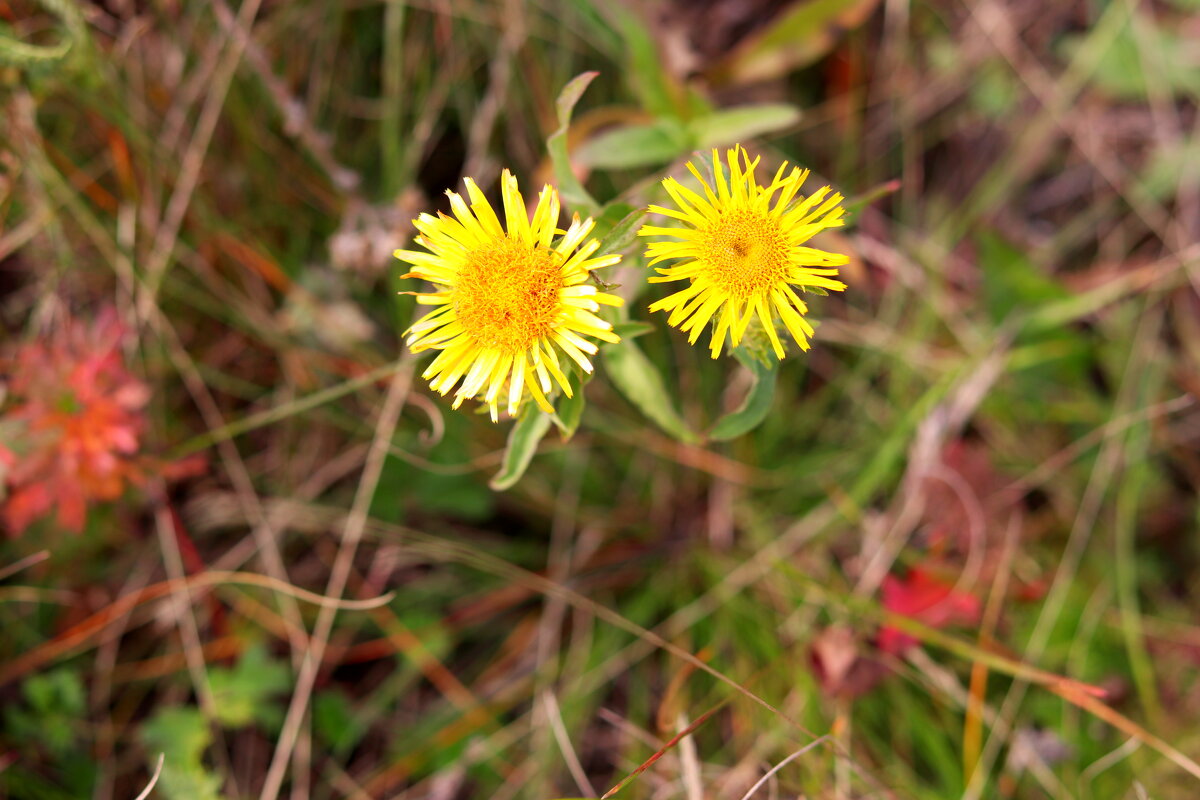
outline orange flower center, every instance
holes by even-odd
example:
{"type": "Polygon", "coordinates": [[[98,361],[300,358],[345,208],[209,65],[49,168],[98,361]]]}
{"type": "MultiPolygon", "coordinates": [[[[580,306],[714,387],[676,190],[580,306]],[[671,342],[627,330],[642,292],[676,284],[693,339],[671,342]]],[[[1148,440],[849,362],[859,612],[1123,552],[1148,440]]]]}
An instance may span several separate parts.
{"type": "Polygon", "coordinates": [[[766,292],[787,277],[789,244],[776,217],[749,209],[740,208],[728,211],[705,230],[699,242],[706,278],[723,292],[742,301],[766,292]]]}
{"type": "Polygon", "coordinates": [[[559,256],[551,250],[537,246],[532,246],[505,236],[485,248],[470,253],[454,288],[454,305],[457,318],[476,346],[497,350],[506,355],[514,355],[528,350],[535,342],[550,335],[559,316],[561,304],[559,293],[564,285],[559,256]]]}

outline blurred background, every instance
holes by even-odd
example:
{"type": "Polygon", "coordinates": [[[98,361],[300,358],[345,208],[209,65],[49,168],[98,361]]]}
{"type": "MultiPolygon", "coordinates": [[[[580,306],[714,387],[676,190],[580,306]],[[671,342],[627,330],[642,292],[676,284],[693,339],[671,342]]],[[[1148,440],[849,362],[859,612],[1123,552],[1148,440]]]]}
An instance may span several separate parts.
{"type": "Polygon", "coordinates": [[[0,796],[15,798],[577,798],[745,798],[1196,798],[1200,783],[1200,505],[1200,135],[1200,7],[1195,0],[669,0],[642,3],[593,0],[0,0],[0,796]],[[764,423],[731,441],[679,441],[667,420],[701,431],[747,396],[752,373],[729,358],[714,362],[644,310],[657,296],[636,243],[615,275],[634,318],[654,324],[637,342],[666,388],[663,412],[650,419],[606,378],[603,355],[577,433],[568,441],[552,430],[515,486],[494,491],[509,428],[430,393],[401,340],[415,309],[393,249],[410,245],[414,215],[448,207],[443,192],[470,175],[493,197],[501,168],[514,170],[527,194],[554,176],[546,142],[561,126],[555,98],[583,71],[597,71],[564,133],[572,171],[609,210],[661,201],[655,184],[699,150],[742,142],[773,172],[786,159],[848,196],[852,223],[817,244],[850,255],[844,295],[814,298],[815,346],[784,361],[764,423]]]}

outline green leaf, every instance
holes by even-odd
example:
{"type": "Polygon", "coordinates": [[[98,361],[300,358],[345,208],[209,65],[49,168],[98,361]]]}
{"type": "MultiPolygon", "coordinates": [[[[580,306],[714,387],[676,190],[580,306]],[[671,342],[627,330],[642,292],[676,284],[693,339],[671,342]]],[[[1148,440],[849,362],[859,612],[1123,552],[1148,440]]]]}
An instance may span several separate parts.
{"type": "Polygon", "coordinates": [[[694,145],[689,133],[678,121],[671,119],[662,119],[648,124],[628,125],[603,132],[580,146],[576,154],[581,163],[597,169],[625,169],[666,164],[681,154],[693,149],[694,145]]]}
{"type": "Polygon", "coordinates": [[[738,408],[720,418],[712,428],[708,438],[716,440],[728,440],[746,433],[760,425],[771,409],[779,370],[779,362],[771,357],[761,358],[756,357],[740,346],[732,352],[741,364],[751,371],[753,378],[753,383],[747,395],[738,408]]]}
{"type": "Polygon", "coordinates": [[[1021,251],[994,235],[989,234],[979,237],[979,261],[983,279],[984,303],[993,322],[1000,323],[1013,312],[1021,313],[1029,309],[1040,308],[1048,302],[1065,298],[1069,293],[1049,276],[1037,269],[1021,251]]]}
{"type": "Polygon", "coordinates": [[[880,0],[809,0],[788,5],[789,9],[760,33],[754,34],[709,73],[717,83],[744,83],[777,78],[791,71],[815,62],[829,52],[845,32],[859,26],[869,18],[880,0]]]}
{"type": "Polygon", "coordinates": [[[333,689],[316,694],[313,699],[312,719],[314,732],[319,742],[336,754],[343,755],[355,747],[366,733],[369,726],[355,715],[352,703],[345,693],[337,689],[333,689]]]}
{"type": "Polygon", "coordinates": [[[595,216],[599,206],[573,172],[567,147],[567,134],[574,107],[590,83],[600,73],[593,71],[583,73],[568,82],[558,97],[556,104],[559,127],[547,140],[547,149],[552,162],[555,179],[562,199],[571,210],[586,216],[595,216]]]}
{"type": "Polygon", "coordinates": [[[564,441],[569,440],[578,429],[586,402],[584,394],[587,383],[592,379],[592,374],[581,374],[579,370],[573,370],[569,376],[569,381],[572,391],[572,396],[568,397],[564,394],[558,401],[553,421],[560,430],[564,441]]]}
{"type": "Polygon", "coordinates": [[[166,762],[177,765],[198,764],[211,741],[211,734],[208,725],[199,709],[190,706],[163,708],[142,726],[142,737],[148,750],[164,753],[167,757],[166,762]]]}
{"type": "Polygon", "coordinates": [[[211,743],[211,732],[201,712],[193,707],[163,708],[142,726],[141,735],[151,771],[159,754],[164,754],[163,765],[157,789],[170,800],[219,800],[221,779],[207,770],[202,761],[204,753],[211,743]]]}
{"type": "Polygon", "coordinates": [[[612,203],[605,207],[597,221],[597,228],[603,230],[600,248],[596,251],[595,256],[624,251],[636,240],[637,232],[645,212],[645,208],[636,208],[625,203],[612,203]],[[606,230],[600,227],[606,225],[606,230]]]}
{"type": "Polygon", "coordinates": [[[605,3],[606,17],[612,19],[622,39],[624,54],[627,59],[624,72],[629,88],[644,109],[656,116],[665,117],[677,116],[680,112],[679,101],[684,93],[682,87],[673,79],[671,71],[664,68],[657,40],[651,27],[646,22],[645,17],[634,10],[636,4],[605,3]]]}
{"type": "Polygon", "coordinates": [[[15,741],[41,745],[56,755],[65,756],[74,746],[80,734],[79,724],[87,715],[86,692],[81,678],[73,668],[61,667],[42,674],[30,675],[22,684],[21,689],[25,702],[21,704],[13,703],[4,709],[4,725],[15,741]]]}
{"type": "Polygon", "coordinates": [[[604,348],[607,375],[624,396],[647,417],[667,433],[680,441],[693,444],[699,441],[676,410],[661,376],[644,353],[631,342],[627,340],[604,348]]]}
{"type": "Polygon", "coordinates": [[[86,699],[82,681],[73,669],[63,667],[41,675],[31,675],[22,686],[23,692],[33,710],[40,714],[61,714],[69,717],[82,716],[86,710],[86,699]]]}
{"type": "Polygon", "coordinates": [[[798,108],[785,104],[761,104],[726,109],[692,120],[688,125],[695,148],[708,149],[741,142],[794,125],[802,116],[798,108]]]}
{"type": "Polygon", "coordinates": [[[270,659],[264,646],[256,643],[244,651],[234,668],[215,668],[210,671],[210,683],[214,698],[217,718],[223,727],[234,729],[245,727],[254,722],[269,724],[277,721],[280,709],[278,705],[271,702],[271,698],[286,691],[291,684],[290,669],[282,663],[270,659]]]}
{"type": "Polygon", "coordinates": [[[627,320],[613,323],[613,332],[623,340],[634,339],[652,332],[656,329],[653,325],[642,321],[631,320],[627,320]]]}
{"type": "MultiPolygon", "coordinates": [[[[861,211],[872,203],[897,191],[901,188],[901,180],[891,180],[875,186],[858,195],[848,198],[843,204],[846,211],[848,224],[852,225],[861,211]]],[[[813,287],[806,287],[811,291],[813,287]]]]}
{"type": "Polygon", "coordinates": [[[528,403],[510,432],[500,471],[494,477],[489,484],[493,490],[502,491],[514,486],[524,473],[532,459],[539,443],[548,431],[552,423],[551,416],[543,412],[532,403],[528,403]]]}

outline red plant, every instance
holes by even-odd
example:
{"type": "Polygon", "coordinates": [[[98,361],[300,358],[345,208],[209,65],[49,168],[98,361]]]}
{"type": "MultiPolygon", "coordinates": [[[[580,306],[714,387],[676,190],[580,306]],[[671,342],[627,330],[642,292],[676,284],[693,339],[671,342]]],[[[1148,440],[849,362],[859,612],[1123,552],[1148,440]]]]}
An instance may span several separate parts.
{"type": "Polygon", "coordinates": [[[126,370],[119,345],[126,332],[114,313],[108,310],[91,325],[73,322],[49,337],[20,345],[12,357],[0,363],[11,376],[7,389],[9,410],[0,419],[0,426],[10,433],[8,447],[0,447],[0,465],[6,490],[0,510],[0,519],[12,535],[19,535],[31,522],[54,511],[61,527],[77,532],[83,529],[88,502],[115,500],[129,484],[142,482],[146,470],[137,457],[145,421],[143,410],[149,398],[149,388],[126,370]]]}
{"type": "MultiPolygon", "coordinates": [[[[913,567],[902,580],[890,574],[885,577],[882,587],[883,605],[890,612],[914,619],[932,628],[941,628],[951,624],[971,624],[978,620],[980,613],[980,601],[971,594],[954,591],[954,585],[944,582],[921,567],[913,567]]],[[[891,626],[885,626],[880,632],[877,643],[882,651],[896,655],[901,654],[916,644],[918,639],[891,626]]]]}

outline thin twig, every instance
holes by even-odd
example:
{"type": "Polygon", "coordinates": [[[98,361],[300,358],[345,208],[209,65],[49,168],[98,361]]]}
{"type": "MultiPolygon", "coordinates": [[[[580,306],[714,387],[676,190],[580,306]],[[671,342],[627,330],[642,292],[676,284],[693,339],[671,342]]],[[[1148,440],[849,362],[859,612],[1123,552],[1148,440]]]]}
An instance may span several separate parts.
{"type": "MultiPolygon", "coordinates": [[[[249,37],[232,35],[228,48],[214,73],[192,138],[184,155],[178,179],[168,203],[164,218],[157,230],[151,251],[146,263],[145,278],[140,299],[139,310],[143,319],[148,319],[171,260],[182,223],[197,185],[206,154],[224,105],[231,82],[249,37]]],[[[236,28],[241,31],[248,31],[257,15],[261,0],[244,0],[237,17],[236,28]]]]}

